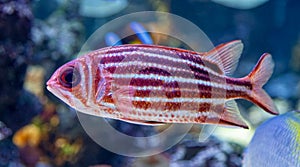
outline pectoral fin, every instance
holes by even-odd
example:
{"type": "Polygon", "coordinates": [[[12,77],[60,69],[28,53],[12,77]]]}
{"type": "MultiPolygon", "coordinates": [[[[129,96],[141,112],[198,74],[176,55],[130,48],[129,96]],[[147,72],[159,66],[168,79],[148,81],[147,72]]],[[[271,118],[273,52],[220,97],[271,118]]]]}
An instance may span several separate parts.
{"type": "Polygon", "coordinates": [[[113,92],[113,98],[115,102],[117,108],[120,112],[124,112],[127,113],[131,111],[133,109],[132,98],[134,96],[135,90],[130,86],[121,86],[123,87],[119,88],[113,92]]]}

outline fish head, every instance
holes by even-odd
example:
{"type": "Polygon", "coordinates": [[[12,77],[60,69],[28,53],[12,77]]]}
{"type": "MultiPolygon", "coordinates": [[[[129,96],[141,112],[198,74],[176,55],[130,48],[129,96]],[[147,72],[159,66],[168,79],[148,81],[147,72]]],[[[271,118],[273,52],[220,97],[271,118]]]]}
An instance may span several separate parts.
{"type": "Polygon", "coordinates": [[[110,73],[106,71],[98,64],[93,62],[99,62],[99,59],[95,59],[87,55],[78,58],[67,63],[58,68],[47,82],[47,89],[57,97],[70,106],[75,109],[84,113],[89,114],[96,115],[104,117],[114,118],[117,113],[111,112],[114,108],[114,103],[106,103],[104,99],[103,99],[107,94],[111,94],[110,85],[112,81],[110,79],[110,73]]]}
{"type": "Polygon", "coordinates": [[[86,89],[87,85],[85,79],[86,74],[87,76],[88,69],[87,71],[87,66],[83,58],[79,59],[76,59],[65,64],[58,68],[53,74],[47,82],[46,85],[47,85],[47,89],[56,96],[67,104],[75,109],[77,109],[82,110],[87,109],[87,105],[86,89]]]}

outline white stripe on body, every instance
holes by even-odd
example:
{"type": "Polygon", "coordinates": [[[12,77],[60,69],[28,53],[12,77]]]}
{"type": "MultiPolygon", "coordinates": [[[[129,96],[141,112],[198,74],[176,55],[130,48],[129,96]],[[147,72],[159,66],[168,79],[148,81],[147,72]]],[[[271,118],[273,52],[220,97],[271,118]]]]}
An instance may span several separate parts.
{"type": "Polygon", "coordinates": [[[182,83],[193,84],[208,86],[212,87],[213,88],[220,88],[226,90],[245,91],[245,92],[249,90],[246,87],[237,85],[228,84],[214,83],[207,81],[200,80],[187,78],[172,76],[163,76],[155,74],[112,74],[112,77],[118,79],[152,79],[161,80],[168,83],[170,82],[174,82],[174,81],[182,83]]]}
{"type": "Polygon", "coordinates": [[[149,62],[137,61],[128,61],[130,62],[125,62],[111,63],[107,63],[103,65],[103,68],[114,67],[118,68],[119,67],[125,67],[134,66],[138,66],[153,67],[166,70],[169,71],[174,71],[187,72],[192,74],[195,73],[191,70],[187,70],[182,68],[179,68],[168,66],[161,64],[149,62]]]}
{"type": "Polygon", "coordinates": [[[152,102],[163,102],[168,103],[166,102],[181,103],[187,102],[196,103],[205,103],[218,104],[222,104],[226,101],[225,100],[224,98],[192,98],[182,97],[176,98],[178,97],[173,98],[155,97],[140,97],[132,96],[134,97],[127,96],[122,97],[125,98],[132,100],[130,101],[135,101],[152,102]]]}

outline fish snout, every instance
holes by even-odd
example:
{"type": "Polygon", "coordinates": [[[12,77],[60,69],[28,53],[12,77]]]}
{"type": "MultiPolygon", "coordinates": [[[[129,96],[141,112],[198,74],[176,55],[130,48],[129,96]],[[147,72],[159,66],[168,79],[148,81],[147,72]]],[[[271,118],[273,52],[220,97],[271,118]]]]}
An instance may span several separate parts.
{"type": "Polygon", "coordinates": [[[57,72],[55,72],[46,83],[47,88],[51,93],[50,89],[52,88],[53,89],[57,87],[58,87],[59,83],[57,77],[57,72]]]}
{"type": "Polygon", "coordinates": [[[46,83],[47,86],[51,86],[51,87],[57,84],[57,80],[55,76],[52,76],[46,83]]]}
{"type": "Polygon", "coordinates": [[[48,80],[46,84],[48,86],[52,86],[57,83],[55,82],[57,81],[49,80],[48,80]]]}

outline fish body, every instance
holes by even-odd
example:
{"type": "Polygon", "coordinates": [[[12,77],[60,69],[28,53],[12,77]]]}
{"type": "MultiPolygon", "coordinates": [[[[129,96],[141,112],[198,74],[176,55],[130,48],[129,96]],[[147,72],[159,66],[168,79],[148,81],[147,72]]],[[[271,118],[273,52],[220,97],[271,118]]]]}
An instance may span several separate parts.
{"type": "Polygon", "coordinates": [[[134,123],[150,125],[157,125],[167,123],[203,123],[233,125],[247,128],[247,125],[240,115],[234,99],[243,98],[253,102],[270,113],[277,114],[277,111],[271,99],[265,92],[262,87],[270,77],[272,73],[274,65],[270,54],[264,54],[250,74],[243,78],[234,78],[228,77],[235,69],[239,58],[243,48],[243,44],[239,40],[222,44],[210,51],[201,53],[187,50],[155,45],[123,45],[105,48],[94,51],[65,64],[56,71],[47,83],[47,89],[69,105],[81,112],[97,116],[116,119],[134,123]]]}
{"type": "Polygon", "coordinates": [[[249,145],[248,146],[244,155],[243,166],[246,167],[252,167],[256,166],[258,167],[263,166],[284,167],[300,167],[300,111],[292,111],[280,115],[270,119],[265,122],[258,127],[249,145]]]}

